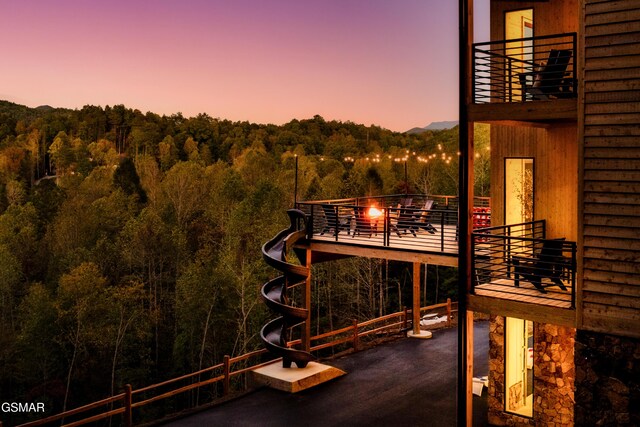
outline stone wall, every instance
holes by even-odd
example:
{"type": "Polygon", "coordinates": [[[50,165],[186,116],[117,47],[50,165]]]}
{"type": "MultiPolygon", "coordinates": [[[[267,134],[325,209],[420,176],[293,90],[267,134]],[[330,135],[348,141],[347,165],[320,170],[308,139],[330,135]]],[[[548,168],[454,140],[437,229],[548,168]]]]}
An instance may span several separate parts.
{"type": "Polygon", "coordinates": [[[576,425],[610,426],[640,426],[640,340],[585,331],[578,331],[576,341],[576,406],[575,411],[576,425]]]}
{"type": "Polygon", "coordinates": [[[572,426],[574,422],[574,393],[575,367],[574,363],[575,329],[549,324],[535,323],[534,330],[534,416],[537,425],[544,426],[572,426]]]}
{"type": "Polygon", "coordinates": [[[534,418],[528,418],[504,412],[504,384],[505,380],[504,365],[504,326],[505,318],[500,316],[490,316],[489,369],[488,408],[488,420],[490,424],[500,426],[573,426],[574,390],[574,343],[575,329],[548,324],[535,323],[534,328],[534,418]]]}

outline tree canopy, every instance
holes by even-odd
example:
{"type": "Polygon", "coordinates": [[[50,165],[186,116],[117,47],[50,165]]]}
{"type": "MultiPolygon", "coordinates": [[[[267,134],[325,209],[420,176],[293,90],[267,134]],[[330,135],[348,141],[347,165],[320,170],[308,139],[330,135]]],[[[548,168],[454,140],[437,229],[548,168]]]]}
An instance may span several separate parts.
{"type": "MultiPolygon", "coordinates": [[[[218,363],[224,354],[238,354],[261,346],[256,336],[270,314],[259,299],[259,286],[275,274],[261,259],[260,246],[287,225],[286,209],[293,204],[296,156],[298,160],[298,199],[322,199],[398,193],[404,191],[453,195],[457,193],[457,128],[410,135],[349,122],[327,121],[319,116],[278,125],[228,121],[203,114],[190,118],[143,113],[120,105],[101,107],[88,105],[79,110],[49,108],[33,109],[0,100],[0,378],[0,400],[35,399],[48,402],[53,411],[105,397],[129,383],[140,386],[218,363]]],[[[371,315],[398,310],[406,301],[406,273],[402,264],[368,260],[344,260],[314,269],[315,307],[314,328],[319,331],[371,315]],[[397,290],[377,299],[374,295],[383,287],[397,290]]],[[[488,195],[488,128],[480,127],[477,134],[476,195],[488,195]]],[[[432,276],[442,283],[442,296],[448,296],[445,284],[456,273],[439,270],[432,276]]]]}

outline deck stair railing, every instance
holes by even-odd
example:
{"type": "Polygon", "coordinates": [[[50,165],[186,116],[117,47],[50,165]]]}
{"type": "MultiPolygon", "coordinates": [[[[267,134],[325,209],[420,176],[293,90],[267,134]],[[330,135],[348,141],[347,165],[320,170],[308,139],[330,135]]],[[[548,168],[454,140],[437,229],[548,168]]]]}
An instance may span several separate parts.
{"type": "Polygon", "coordinates": [[[490,103],[521,102],[536,100],[547,100],[561,98],[575,98],[577,94],[576,64],[577,60],[576,55],[577,33],[572,33],[550,35],[477,43],[473,44],[473,70],[472,85],[473,103],[478,104],[490,103]]]}
{"type": "MultiPolygon", "coordinates": [[[[98,421],[112,419],[118,425],[128,426],[150,421],[140,416],[149,405],[156,402],[164,402],[166,407],[172,407],[176,413],[176,402],[166,403],[166,399],[182,396],[189,392],[195,393],[202,391],[201,396],[206,394],[210,397],[192,400],[192,404],[185,406],[193,408],[229,398],[233,392],[242,392],[246,387],[246,381],[237,381],[251,371],[265,365],[281,361],[281,358],[270,358],[270,353],[265,349],[255,351],[234,357],[225,355],[221,363],[184,375],[151,385],[135,389],[130,385],[126,385],[122,393],[76,408],[44,418],[22,424],[17,427],[54,426],[77,426],[97,423],[98,421]]],[[[349,326],[311,337],[312,346],[311,351],[321,356],[323,351],[335,347],[341,351],[352,349],[356,351],[360,350],[366,340],[405,331],[412,327],[412,310],[406,308],[398,312],[360,322],[355,320],[349,326]]],[[[457,303],[448,299],[445,303],[421,307],[421,315],[427,313],[436,313],[445,317],[446,326],[450,328],[454,314],[457,310],[457,303]]],[[[299,340],[288,342],[289,347],[300,344],[299,340]]]]}
{"type": "Polygon", "coordinates": [[[541,220],[524,223],[478,229],[472,233],[472,293],[478,293],[477,290],[490,288],[492,293],[499,297],[508,298],[512,295],[530,294],[537,300],[543,299],[547,305],[575,307],[576,259],[577,246],[575,242],[559,239],[546,239],[546,222],[541,220]]]}

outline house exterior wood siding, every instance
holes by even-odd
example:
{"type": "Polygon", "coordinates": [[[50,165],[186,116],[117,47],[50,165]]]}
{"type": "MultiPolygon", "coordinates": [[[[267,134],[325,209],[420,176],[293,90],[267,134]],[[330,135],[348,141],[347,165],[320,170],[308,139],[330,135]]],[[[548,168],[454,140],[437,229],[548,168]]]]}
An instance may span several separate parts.
{"type": "Polygon", "coordinates": [[[504,159],[510,157],[534,157],[534,220],[546,219],[547,238],[564,238],[576,242],[578,235],[577,224],[578,210],[577,179],[578,167],[576,161],[578,155],[576,123],[555,124],[547,129],[539,128],[491,125],[491,177],[492,225],[505,225],[504,211],[505,183],[504,159]]]}
{"type": "Polygon", "coordinates": [[[640,2],[636,0],[603,1],[599,0],[582,0],[583,25],[581,40],[584,66],[581,78],[580,99],[582,112],[579,116],[579,129],[582,136],[580,173],[581,179],[580,221],[581,241],[580,262],[583,278],[579,295],[579,328],[593,331],[640,337],[640,61],[640,2]]]}

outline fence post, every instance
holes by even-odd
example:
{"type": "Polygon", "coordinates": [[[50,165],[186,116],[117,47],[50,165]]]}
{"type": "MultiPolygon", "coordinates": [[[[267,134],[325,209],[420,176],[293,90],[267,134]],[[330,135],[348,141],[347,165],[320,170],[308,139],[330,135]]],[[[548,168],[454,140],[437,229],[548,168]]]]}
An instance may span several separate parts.
{"type": "Polygon", "coordinates": [[[354,328],[353,337],[353,347],[354,351],[358,351],[358,328],[358,324],[357,320],[354,319],[353,322],[353,330],[354,328]]]}
{"type": "Polygon", "coordinates": [[[124,418],[123,423],[125,427],[132,427],[132,387],[129,383],[125,385],[124,407],[125,411],[124,410],[123,416],[124,418]]]}
{"type": "Polygon", "coordinates": [[[223,395],[226,395],[225,396],[229,393],[230,385],[230,356],[226,354],[223,358],[223,366],[224,374],[223,372],[224,377],[223,384],[223,395]]]}
{"type": "Polygon", "coordinates": [[[447,308],[446,306],[447,312],[447,327],[451,327],[451,314],[452,310],[451,305],[451,299],[449,298],[447,298],[447,308]]]}
{"type": "Polygon", "coordinates": [[[408,327],[408,310],[406,306],[404,306],[403,324],[403,328],[405,331],[408,327]]]}

